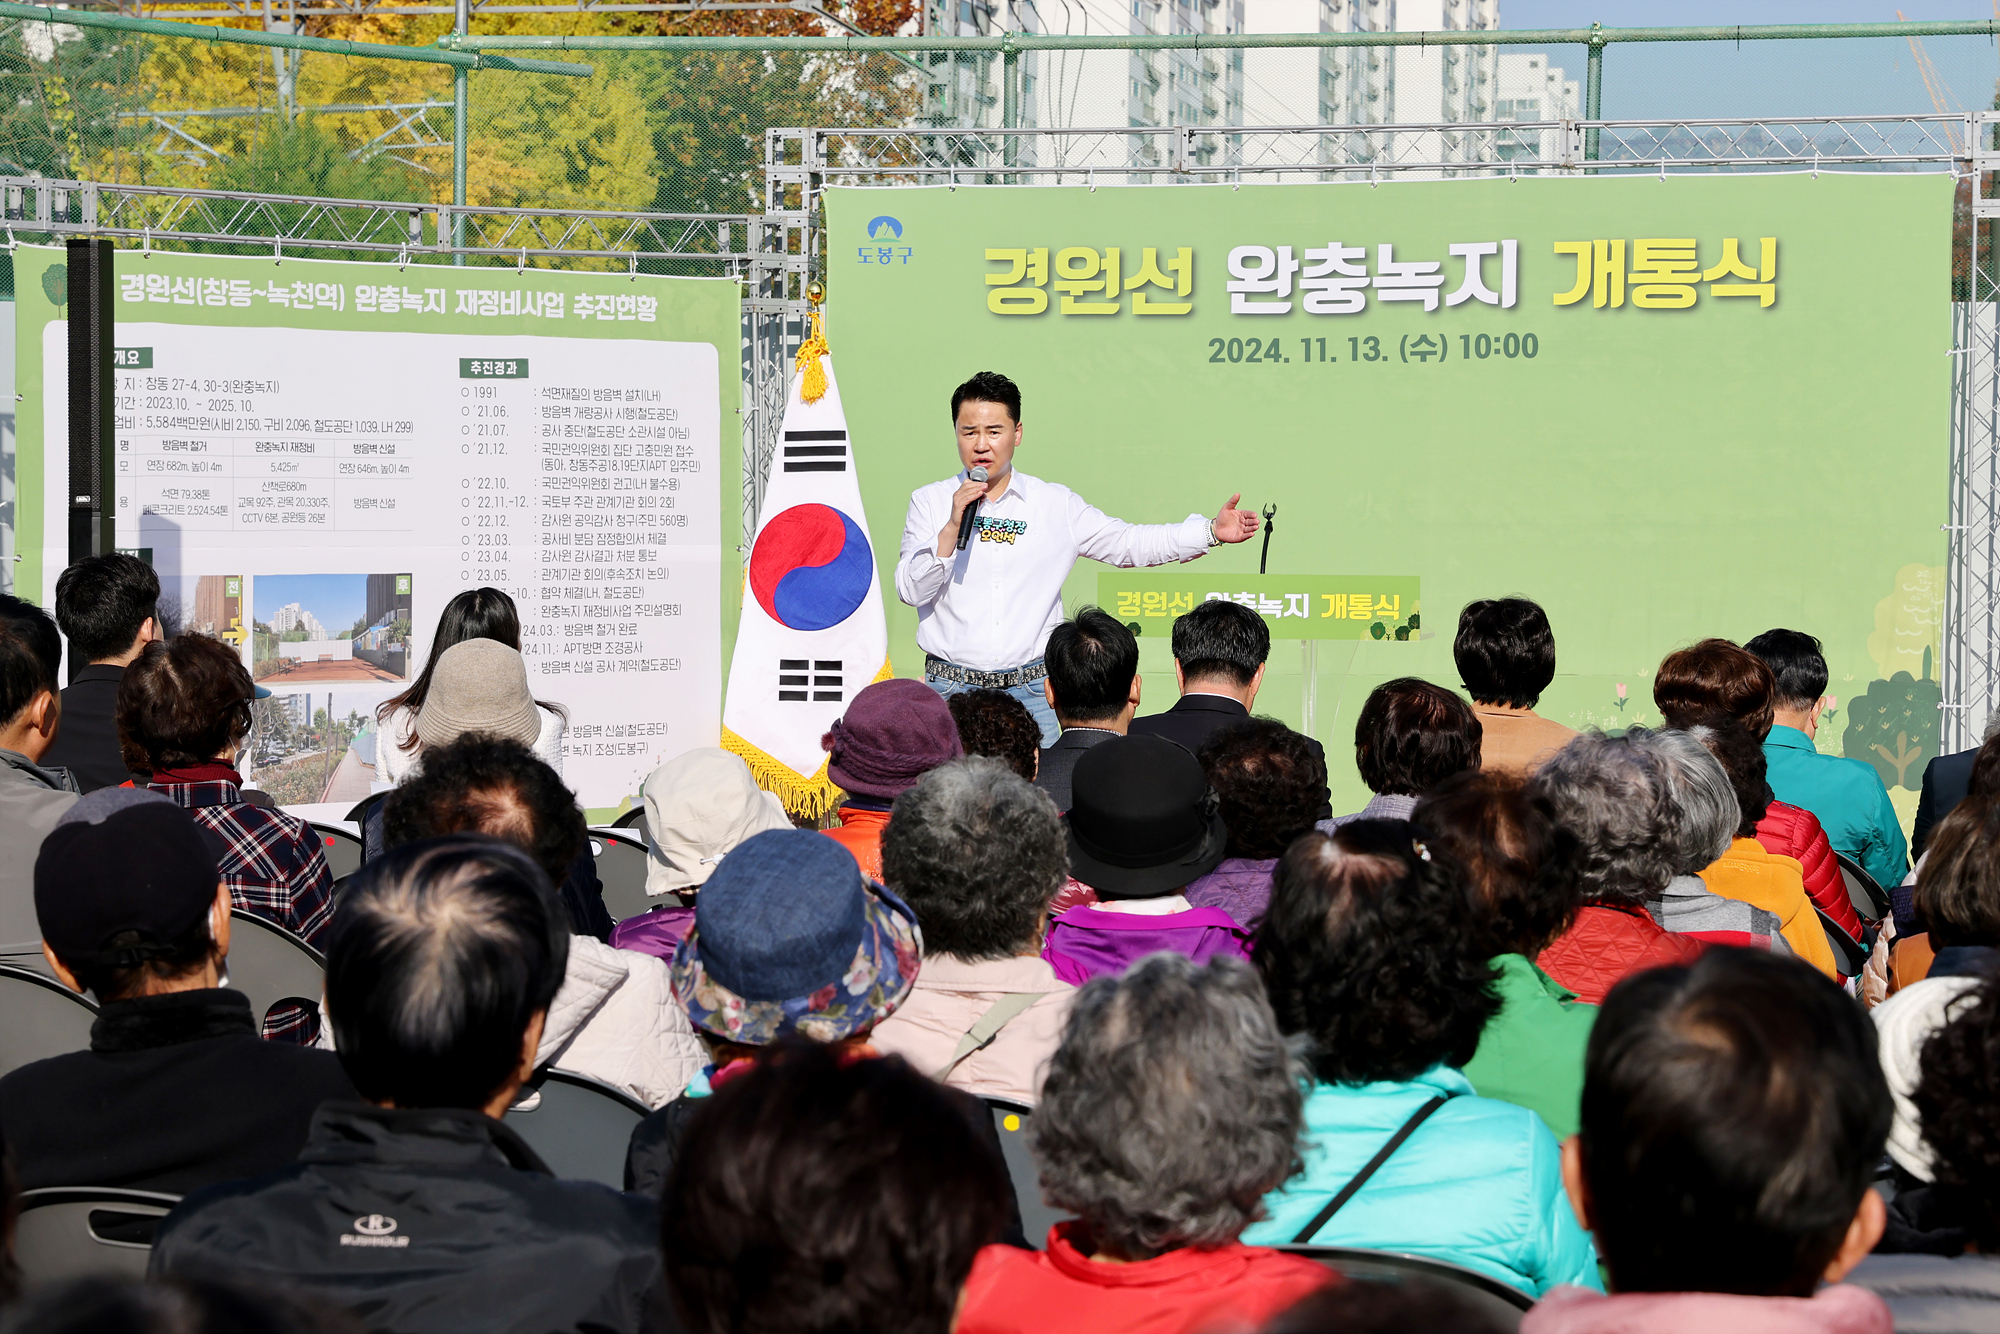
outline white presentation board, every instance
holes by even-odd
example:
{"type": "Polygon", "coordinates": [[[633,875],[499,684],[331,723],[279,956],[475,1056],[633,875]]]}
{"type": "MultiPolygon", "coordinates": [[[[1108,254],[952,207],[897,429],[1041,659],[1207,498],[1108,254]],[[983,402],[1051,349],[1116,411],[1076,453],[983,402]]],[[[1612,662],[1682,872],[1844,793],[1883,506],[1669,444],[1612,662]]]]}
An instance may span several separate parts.
{"type": "MultiPolygon", "coordinates": [[[[307,276],[299,288],[231,279],[266,262],[175,256],[165,274],[167,302],[152,300],[158,269],[121,277],[117,332],[118,546],[148,552],[181,626],[226,637],[278,701],[261,710],[252,777],[293,805],[354,801],[383,785],[373,712],[421,672],[440,611],[462,589],[496,586],[515,598],[532,692],[568,712],[563,774],[585,806],[602,812],[630,798],[661,759],[717,739],[720,689],[723,369],[711,326],[677,339],[660,289],[686,281],[428,268],[400,275],[398,309],[382,312],[385,266],[288,262],[281,277],[307,276]],[[170,303],[183,270],[198,301],[210,281],[220,308],[170,303]],[[612,291],[604,321],[577,285],[612,291]],[[272,323],[206,322],[215,315],[264,314],[272,323]],[[521,294],[506,302],[467,294],[499,285],[521,294]]],[[[56,317],[39,329],[45,451],[43,561],[48,584],[64,562],[67,321],[56,317]]]]}

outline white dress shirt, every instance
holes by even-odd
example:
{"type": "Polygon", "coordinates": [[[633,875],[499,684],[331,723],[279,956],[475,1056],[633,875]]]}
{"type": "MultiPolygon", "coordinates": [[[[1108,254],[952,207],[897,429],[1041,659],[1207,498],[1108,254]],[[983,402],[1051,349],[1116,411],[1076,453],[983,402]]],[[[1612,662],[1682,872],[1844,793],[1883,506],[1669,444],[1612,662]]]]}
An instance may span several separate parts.
{"type": "Polygon", "coordinates": [[[1206,553],[1209,543],[1208,521],[1196,513],[1177,524],[1135,525],[1107,515],[1066,487],[1014,471],[1000,497],[981,501],[975,533],[965,549],[940,559],[935,550],[939,532],[951,515],[951,499],[964,478],[956,476],[924,486],[912,494],[895,582],[901,600],[919,609],[918,644],[929,654],[979,671],[1007,671],[1041,658],[1049,632],[1063,620],[1062,587],[1079,555],[1124,568],[1190,561],[1206,553]]]}

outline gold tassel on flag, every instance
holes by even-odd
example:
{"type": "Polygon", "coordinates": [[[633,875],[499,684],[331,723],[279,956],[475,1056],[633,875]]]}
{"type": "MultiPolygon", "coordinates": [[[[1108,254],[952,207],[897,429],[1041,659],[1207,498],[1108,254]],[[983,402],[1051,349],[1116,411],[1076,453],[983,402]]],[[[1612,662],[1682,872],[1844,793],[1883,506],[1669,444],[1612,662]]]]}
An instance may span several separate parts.
{"type": "Polygon", "coordinates": [[[800,390],[802,400],[807,404],[817,403],[827,393],[827,378],[821,358],[831,353],[823,332],[822,314],[816,308],[811,315],[811,336],[800,346],[794,365],[801,375],[800,390]]]}
{"type": "MultiPolygon", "coordinates": [[[[721,730],[720,747],[743,758],[759,787],[774,794],[792,817],[812,825],[821,823],[837,804],[843,792],[829,777],[830,754],[811,777],[805,777],[725,726],[721,730]]],[[[890,679],[893,675],[892,665],[886,659],[873,682],[890,679]]]]}

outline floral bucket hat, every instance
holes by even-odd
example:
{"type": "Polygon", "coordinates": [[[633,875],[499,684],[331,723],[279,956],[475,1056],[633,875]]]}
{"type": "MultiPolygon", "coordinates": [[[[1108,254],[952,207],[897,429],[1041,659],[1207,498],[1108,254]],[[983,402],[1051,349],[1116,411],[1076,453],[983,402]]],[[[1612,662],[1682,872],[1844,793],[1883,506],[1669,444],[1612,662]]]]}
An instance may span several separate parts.
{"type": "Polygon", "coordinates": [[[696,900],[695,926],[677,948],[672,963],[672,990],[696,1029],[746,1045],[765,1045],[790,1032],[828,1043],[865,1030],[893,1012],[914,985],[921,959],[921,935],[912,911],[887,890],[866,880],[846,848],[812,830],[775,830],[753,835],[722,860],[696,900]]]}

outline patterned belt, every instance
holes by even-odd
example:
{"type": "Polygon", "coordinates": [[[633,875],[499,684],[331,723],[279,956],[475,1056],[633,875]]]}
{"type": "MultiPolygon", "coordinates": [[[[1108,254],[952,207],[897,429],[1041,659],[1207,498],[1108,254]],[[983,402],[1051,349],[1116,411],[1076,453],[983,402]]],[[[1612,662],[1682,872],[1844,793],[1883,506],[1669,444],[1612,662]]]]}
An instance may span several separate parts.
{"type": "Polygon", "coordinates": [[[927,654],[925,662],[926,677],[979,688],[1007,689],[1043,679],[1048,675],[1046,665],[1040,660],[1022,667],[999,672],[975,670],[952,663],[936,656],[927,654]]]}

